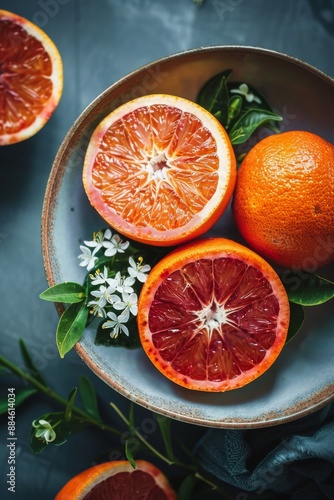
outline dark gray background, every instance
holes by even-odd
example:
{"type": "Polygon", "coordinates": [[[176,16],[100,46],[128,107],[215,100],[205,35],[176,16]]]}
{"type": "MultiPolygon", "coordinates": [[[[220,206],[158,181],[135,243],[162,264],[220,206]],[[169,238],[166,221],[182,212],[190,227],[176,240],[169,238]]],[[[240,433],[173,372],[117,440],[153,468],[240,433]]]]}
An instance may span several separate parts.
{"type": "MultiPolygon", "coordinates": [[[[106,417],[113,423],[114,415],[108,410],[108,401],[115,401],[124,409],[128,409],[128,402],[105,385],[90,372],[73,351],[60,361],[55,345],[55,332],[58,318],[53,305],[40,301],[39,295],[47,286],[45,278],[40,245],[40,223],[44,192],[54,157],[66,133],[76,118],[99,93],[129,72],[160,57],[200,46],[217,45],[251,45],[277,50],[299,58],[334,77],[334,2],[330,0],[281,0],[277,2],[265,0],[206,0],[201,8],[189,0],[2,0],[0,8],[15,12],[33,21],[48,33],[58,47],[64,63],[64,90],[61,102],[47,125],[34,137],[20,144],[0,148],[0,193],[1,353],[21,365],[17,339],[23,338],[43,375],[57,391],[66,397],[71,388],[77,385],[81,375],[87,374],[94,383],[106,417]]],[[[40,455],[31,455],[28,440],[32,420],[44,412],[57,410],[44,398],[35,395],[28,403],[17,409],[17,481],[15,494],[7,494],[6,478],[8,453],[4,445],[7,434],[6,421],[2,421],[0,466],[1,474],[0,491],[6,491],[4,498],[49,500],[72,475],[90,466],[107,450],[115,451],[123,445],[119,442],[108,442],[103,434],[96,431],[88,430],[75,436],[64,446],[50,448],[40,455]]],[[[175,431],[191,444],[195,443],[204,429],[176,423],[175,431]]],[[[148,428],[152,418],[151,412],[140,409],[138,424],[148,428]]],[[[158,433],[153,424],[148,432],[150,440],[155,441],[158,433]]],[[[2,395],[6,394],[7,382],[4,388],[2,380],[2,395]]]]}

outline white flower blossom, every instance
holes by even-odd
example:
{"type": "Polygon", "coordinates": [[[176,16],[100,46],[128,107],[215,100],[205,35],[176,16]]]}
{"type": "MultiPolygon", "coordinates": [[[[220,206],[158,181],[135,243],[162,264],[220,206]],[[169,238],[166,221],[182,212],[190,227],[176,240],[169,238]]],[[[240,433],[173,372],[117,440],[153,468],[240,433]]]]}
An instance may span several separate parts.
{"type": "Polygon", "coordinates": [[[248,85],[244,83],[241,83],[238,89],[231,89],[230,92],[244,96],[247,102],[252,103],[250,102],[255,102],[259,104],[261,103],[261,99],[253,94],[249,89],[248,85]]]}
{"type": "Polygon", "coordinates": [[[101,307],[99,301],[90,301],[88,302],[88,306],[90,309],[90,313],[98,317],[106,317],[106,312],[104,308],[105,307],[101,307]]]}
{"type": "Polygon", "coordinates": [[[142,266],[143,258],[141,257],[138,258],[138,262],[136,263],[132,257],[129,257],[129,261],[130,267],[128,267],[128,272],[131,277],[134,278],[143,283],[146,281],[147,277],[147,273],[151,270],[151,266],[147,264],[143,265],[142,266]]]}
{"type": "Polygon", "coordinates": [[[107,283],[108,279],[108,269],[105,265],[102,274],[100,270],[95,271],[95,275],[90,275],[92,285],[101,285],[107,283]]]}
{"type": "Polygon", "coordinates": [[[123,242],[119,235],[115,234],[111,239],[110,241],[104,241],[102,246],[106,249],[103,255],[111,257],[115,255],[117,253],[124,253],[124,252],[128,247],[130,245],[129,241],[127,241],[123,242]]]}
{"type": "Polygon", "coordinates": [[[88,271],[89,271],[94,268],[97,258],[91,251],[90,249],[82,245],[81,244],[80,249],[83,252],[77,257],[82,261],[78,264],[82,267],[86,267],[88,271]]]}
{"type": "Polygon", "coordinates": [[[103,246],[103,244],[104,240],[108,240],[111,238],[112,234],[110,229],[108,229],[103,233],[102,231],[94,232],[93,235],[93,240],[89,241],[84,240],[84,242],[86,246],[94,249],[93,251],[93,255],[95,255],[103,246]]]}
{"type": "Polygon", "coordinates": [[[120,298],[118,295],[114,294],[115,290],[114,286],[110,286],[106,287],[105,285],[101,285],[98,290],[94,290],[90,292],[92,296],[97,298],[99,306],[103,308],[108,303],[113,305],[116,302],[120,300],[120,298]]]}
{"type": "Polygon", "coordinates": [[[135,279],[130,276],[122,276],[120,272],[118,271],[115,276],[114,278],[109,278],[108,281],[109,285],[114,287],[117,292],[121,293],[121,294],[125,292],[128,293],[133,293],[134,291],[133,287],[131,286],[135,283],[135,279]]]}
{"type": "Polygon", "coordinates": [[[111,338],[115,338],[120,334],[118,333],[122,332],[127,336],[129,336],[129,331],[125,324],[128,320],[128,319],[129,318],[122,314],[118,316],[113,312],[108,312],[107,315],[109,319],[109,320],[105,322],[102,326],[103,330],[104,329],[112,328],[112,332],[110,334],[111,338]]]}
{"type": "MultiPolygon", "coordinates": [[[[86,266],[88,271],[95,267],[94,273],[89,274],[90,284],[94,289],[89,291],[91,296],[87,306],[91,314],[104,319],[102,326],[103,329],[111,329],[110,337],[115,338],[122,332],[129,337],[129,330],[126,324],[129,321],[131,313],[135,317],[138,313],[138,296],[133,287],[137,280],[142,283],[146,282],[148,272],[152,269],[149,265],[143,265],[143,258],[139,257],[136,263],[132,256],[128,260],[128,268],[126,262],[123,267],[127,267],[128,274],[121,274],[125,271],[117,271],[114,277],[110,277],[114,272],[108,264],[104,265],[102,271],[96,268],[98,259],[97,254],[102,248],[106,257],[112,257],[119,253],[125,253],[131,242],[122,240],[120,235],[116,234],[112,235],[111,229],[94,233],[92,241],[84,241],[86,246],[80,246],[82,253],[79,257],[81,266],[86,266]]],[[[44,428],[42,432],[47,432],[44,428]]]]}
{"type": "Polygon", "coordinates": [[[129,319],[131,313],[135,316],[137,315],[138,311],[138,297],[136,293],[133,293],[129,294],[125,292],[123,292],[122,296],[122,300],[121,300],[114,304],[114,309],[123,311],[122,314],[123,315],[129,319]]]}
{"type": "Polygon", "coordinates": [[[35,437],[38,439],[45,440],[46,444],[53,442],[56,438],[56,433],[49,422],[43,419],[38,419],[40,420],[34,420],[32,423],[33,427],[36,429],[35,433],[35,437]]]}

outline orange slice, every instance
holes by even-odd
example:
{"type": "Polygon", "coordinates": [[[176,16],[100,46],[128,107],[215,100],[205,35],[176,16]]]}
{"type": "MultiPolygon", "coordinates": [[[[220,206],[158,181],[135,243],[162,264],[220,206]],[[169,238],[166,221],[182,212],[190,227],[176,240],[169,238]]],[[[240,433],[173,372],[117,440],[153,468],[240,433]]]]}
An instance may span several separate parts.
{"type": "Polygon", "coordinates": [[[58,104],[61,97],[63,86],[63,73],[61,57],[55,45],[41,29],[26,19],[5,10],[0,10],[0,145],[6,145],[19,142],[30,137],[39,131],[49,119],[58,104]]]}
{"type": "Polygon", "coordinates": [[[55,500],[67,500],[71,499],[80,500],[114,500],[118,499],[127,500],[133,500],[137,499],[146,500],[176,500],[176,496],[167,479],[161,471],[152,464],[143,460],[137,460],[135,470],[128,461],[114,461],[100,464],[83,471],[66,483],[59,493],[56,495],[55,500]]]}
{"type": "Polygon", "coordinates": [[[227,134],[220,124],[209,112],[189,100],[174,96],[155,94],[138,98],[126,103],[110,113],[98,126],[91,137],[84,162],[83,181],[86,192],[91,204],[108,223],[119,232],[135,240],[154,245],[175,245],[204,233],[219,219],[229,203],[235,186],[236,170],[235,156],[227,134]]]}
{"type": "Polygon", "coordinates": [[[142,345],[149,358],[158,370],[170,380],[189,389],[204,391],[225,391],[242,387],[263,374],[274,362],[284,346],[289,324],[289,304],[286,292],[278,276],[271,266],[254,252],[235,242],[222,238],[200,240],[178,248],[162,259],[151,271],[141,291],[138,304],[138,327],[142,345]]]}

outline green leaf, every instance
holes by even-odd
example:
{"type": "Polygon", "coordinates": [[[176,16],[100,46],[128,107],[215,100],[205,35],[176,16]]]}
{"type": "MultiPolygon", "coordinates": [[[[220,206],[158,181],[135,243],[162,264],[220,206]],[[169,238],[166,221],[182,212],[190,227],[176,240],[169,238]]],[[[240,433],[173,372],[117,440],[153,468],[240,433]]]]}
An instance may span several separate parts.
{"type": "Polygon", "coordinates": [[[272,121],[282,121],[282,117],[272,112],[264,110],[253,108],[255,109],[248,109],[237,121],[229,132],[229,136],[231,141],[233,145],[241,144],[247,141],[257,128],[266,123],[272,121]]]}
{"type": "Polygon", "coordinates": [[[66,421],[70,421],[72,416],[72,412],[74,405],[75,400],[77,392],[77,388],[75,386],[70,392],[68,396],[68,402],[66,408],[65,407],[64,417],[66,421]]]}
{"type": "Polygon", "coordinates": [[[184,478],[178,490],[178,500],[190,500],[195,497],[193,496],[194,490],[195,487],[198,482],[196,478],[192,475],[189,475],[184,478]]]}
{"type": "Polygon", "coordinates": [[[80,431],[89,425],[81,419],[77,417],[72,415],[71,419],[69,420],[62,419],[60,425],[55,429],[57,434],[57,438],[56,439],[55,444],[59,445],[64,444],[71,435],[75,433],[80,431]]]}
{"type": "Polygon", "coordinates": [[[243,101],[241,96],[234,96],[230,97],[229,102],[228,117],[226,126],[227,130],[231,122],[233,122],[240,113],[241,112],[242,104],[243,101]]]}
{"type": "Polygon", "coordinates": [[[290,342],[294,337],[300,330],[304,322],[305,318],[305,313],[303,308],[301,305],[290,302],[290,321],[286,343],[290,342]]]}
{"type": "Polygon", "coordinates": [[[228,121],[229,97],[227,82],[233,70],[227,70],[214,76],[205,83],[200,90],[196,102],[213,114],[221,122],[223,126],[226,126],[228,121]]]}
{"type": "Polygon", "coordinates": [[[84,331],[87,322],[88,314],[88,309],[85,304],[71,304],[63,313],[59,321],[56,334],[56,341],[60,356],[63,358],[67,352],[69,352],[81,337],[84,331]]]}
{"type": "Polygon", "coordinates": [[[47,388],[48,385],[35,365],[25,344],[23,340],[21,338],[19,341],[19,345],[22,357],[24,361],[25,365],[28,369],[30,374],[43,385],[47,388]]]}
{"type": "Polygon", "coordinates": [[[272,108],[264,97],[259,92],[249,85],[244,82],[231,82],[229,80],[233,70],[227,70],[212,77],[203,85],[198,94],[197,99],[197,103],[201,105],[215,116],[226,129],[233,145],[241,144],[247,141],[257,128],[263,125],[275,132],[279,132],[279,128],[276,124],[276,122],[282,121],[282,117],[274,112],[272,108]],[[241,83],[247,87],[247,96],[240,90],[241,83]]]}
{"type": "MultiPolygon", "coordinates": [[[[253,94],[254,98],[249,102],[243,95],[242,98],[243,99],[242,106],[242,113],[244,113],[250,109],[257,109],[263,111],[275,112],[272,107],[262,94],[253,87],[247,83],[249,94],[253,94]]],[[[230,82],[228,86],[230,94],[236,95],[232,91],[236,89],[240,92],[240,85],[244,82],[230,82]]],[[[279,126],[273,121],[269,121],[264,125],[276,133],[278,133],[280,130],[279,126]]]]}
{"type": "Polygon", "coordinates": [[[60,302],[68,304],[72,304],[82,302],[85,298],[85,290],[83,286],[79,284],[71,282],[65,282],[53,286],[49,288],[40,294],[40,298],[44,300],[55,302],[60,302]]]}
{"type": "Polygon", "coordinates": [[[125,441],[125,453],[126,457],[134,469],[136,469],[136,465],[131,449],[131,438],[125,441]]]}
{"type": "Polygon", "coordinates": [[[80,379],[79,387],[81,399],[86,410],[89,415],[94,418],[101,421],[101,417],[100,417],[95,389],[89,378],[83,375],[80,379]]]}
{"type": "MultiPolygon", "coordinates": [[[[15,409],[27,399],[38,392],[37,389],[29,388],[23,388],[25,389],[20,389],[16,391],[15,392],[15,409]]],[[[0,414],[6,414],[7,412],[10,408],[8,404],[8,399],[6,396],[5,398],[1,398],[0,403],[0,414]]]]}
{"type": "Polygon", "coordinates": [[[35,436],[35,429],[32,429],[30,435],[29,442],[32,453],[37,454],[42,452],[48,445],[45,441],[38,439],[35,436]]]}
{"type": "Polygon", "coordinates": [[[319,277],[318,275],[304,272],[300,274],[289,271],[281,278],[287,292],[290,301],[305,306],[313,306],[322,304],[334,297],[334,283],[324,278],[319,277]]]}
{"type": "Polygon", "coordinates": [[[33,426],[32,428],[29,441],[32,452],[36,454],[42,452],[44,449],[53,445],[59,446],[65,443],[68,439],[73,433],[81,431],[83,428],[87,427],[87,423],[83,422],[82,420],[72,416],[71,420],[65,420],[64,416],[64,412],[46,413],[35,420],[43,419],[48,421],[52,426],[56,432],[56,436],[55,440],[51,443],[46,443],[44,440],[36,438],[35,433],[36,430],[33,426]]]}
{"type": "Polygon", "coordinates": [[[167,456],[169,460],[173,461],[175,460],[172,443],[171,432],[171,420],[167,417],[160,415],[157,414],[156,417],[159,428],[163,439],[166,451],[167,456]]]}

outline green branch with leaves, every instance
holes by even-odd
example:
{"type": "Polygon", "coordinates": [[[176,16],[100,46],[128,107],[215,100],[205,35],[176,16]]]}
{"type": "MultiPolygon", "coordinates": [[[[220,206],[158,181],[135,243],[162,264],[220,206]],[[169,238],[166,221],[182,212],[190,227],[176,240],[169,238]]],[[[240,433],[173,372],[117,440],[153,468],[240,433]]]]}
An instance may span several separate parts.
{"type": "MultiPolygon", "coordinates": [[[[22,405],[26,400],[39,393],[45,396],[54,404],[58,405],[62,410],[46,413],[38,417],[33,421],[29,440],[31,449],[34,454],[42,452],[49,446],[64,444],[74,434],[90,426],[120,439],[126,431],[126,438],[124,446],[124,453],[129,462],[136,468],[136,455],[140,452],[144,452],[179,470],[178,498],[185,500],[190,500],[193,496],[195,486],[197,491],[214,491],[220,494],[222,498],[230,498],[219,484],[215,484],[193,457],[192,453],[181,445],[187,458],[186,462],[181,460],[175,455],[172,439],[172,420],[164,416],[156,415],[155,420],[161,433],[164,449],[160,450],[151,444],[141,432],[136,424],[134,406],[131,402],[128,417],[112,401],[109,405],[118,421],[124,427],[121,431],[115,426],[111,426],[101,418],[96,392],[90,380],[85,375],[80,378],[79,386],[72,389],[66,398],[58,394],[49,386],[40,372],[35,365],[22,339],[19,344],[21,353],[26,369],[20,368],[0,354],[0,365],[2,369],[2,375],[13,375],[24,381],[25,386],[16,389],[16,406],[22,405]],[[139,445],[134,452],[131,442],[135,438],[139,445]],[[80,394],[82,408],[75,403],[80,394]]],[[[0,401],[0,414],[6,414],[8,409],[7,404],[7,398],[0,401]]]]}
{"type": "Polygon", "coordinates": [[[275,112],[267,100],[255,89],[247,83],[231,81],[232,70],[228,69],[214,76],[207,81],[200,90],[197,99],[197,103],[209,111],[222,124],[229,136],[231,142],[234,148],[248,141],[255,131],[261,127],[265,127],[276,133],[280,132],[279,123],[283,121],[283,117],[275,112]]]}
{"type": "Polygon", "coordinates": [[[81,266],[86,268],[88,272],[82,284],[71,282],[65,282],[52,286],[40,294],[40,299],[67,305],[60,318],[56,333],[56,342],[60,356],[63,358],[81,338],[86,327],[94,321],[96,325],[95,345],[120,346],[128,348],[138,348],[140,344],[136,322],[137,306],[138,297],[142,286],[151,268],[169,249],[150,247],[138,243],[122,240],[121,236],[107,228],[94,233],[91,241],[84,241],[85,245],[79,246],[82,253],[78,256],[81,266]]]}

